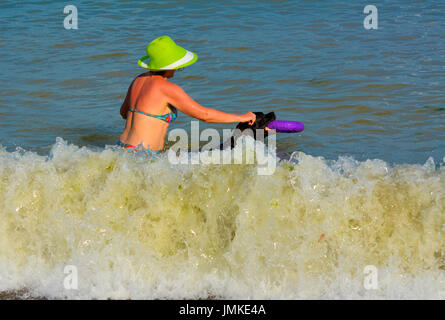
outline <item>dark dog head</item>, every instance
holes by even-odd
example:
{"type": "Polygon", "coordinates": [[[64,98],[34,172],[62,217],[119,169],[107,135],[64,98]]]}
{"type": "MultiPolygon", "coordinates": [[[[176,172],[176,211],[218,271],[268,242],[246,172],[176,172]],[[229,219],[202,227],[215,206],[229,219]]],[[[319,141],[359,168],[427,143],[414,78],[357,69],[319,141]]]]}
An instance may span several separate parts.
{"type": "MultiPolygon", "coordinates": [[[[239,123],[236,127],[237,130],[238,128],[241,132],[247,129],[251,129],[253,132],[255,140],[256,138],[256,129],[265,129],[269,123],[275,120],[276,120],[276,118],[274,112],[270,112],[266,114],[265,114],[261,112],[253,112],[256,116],[256,120],[254,124],[250,126],[247,122],[239,123]]],[[[268,134],[267,130],[264,130],[264,138],[266,138],[268,134]]]]}
{"type": "MultiPolygon", "coordinates": [[[[266,114],[259,112],[253,112],[256,116],[256,120],[254,124],[250,126],[247,122],[239,123],[236,127],[241,133],[246,130],[250,129],[253,134],[253,138],[256,139],[256,129],[263,129],[264,131],[264,138],[268,137],[268,131],[264,129],[266,128],[268,124],[276,119],[274,112],[270,112],[266,114]]],[[[236,140],[239,136],[236,132],[231,138],[229,142],[232,150],[235,146],[236,140]]],[[[221,150],[225,148],[227,144],[225,143],[221,143],[220,148],[221,150]]]]}

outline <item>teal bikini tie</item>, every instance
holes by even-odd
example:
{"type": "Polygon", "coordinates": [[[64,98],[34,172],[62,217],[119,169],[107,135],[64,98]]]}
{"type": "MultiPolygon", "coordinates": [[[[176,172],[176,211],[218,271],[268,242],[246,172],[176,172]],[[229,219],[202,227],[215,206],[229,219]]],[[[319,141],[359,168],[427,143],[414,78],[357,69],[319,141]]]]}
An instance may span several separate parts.
{"type": "Polygon", "coordinates": [[[172,111],[166,114],[162,115],[155,115],[143,112],[135,109],[129,108],[129,111],[138,113],[151,117],[164,121],[168,123],[172,122],[176,119],[177,115],[177,113],[176,108],[175,108],[172,106],[171,105],[172,111]]]}

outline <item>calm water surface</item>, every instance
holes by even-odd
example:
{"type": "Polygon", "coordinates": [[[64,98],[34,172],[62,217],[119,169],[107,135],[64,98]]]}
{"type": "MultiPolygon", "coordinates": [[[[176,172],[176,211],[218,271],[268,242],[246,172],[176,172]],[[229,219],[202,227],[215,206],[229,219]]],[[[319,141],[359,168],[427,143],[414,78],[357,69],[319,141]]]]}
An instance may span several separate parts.
{"type": "MultiPolygon", "coordinates": [[[[145,52],[145,46],[153,39],[161,35],[169,35],[181,45],[197,53],[199,62],[177,74],[173,81],[181,85],[192,97],[205,106],[240,113],[248,111],[275,111],[279,118],[301,121],[307,126],[304,134],[278,135],[278,150],[284,152],[300,151],[313,155],[336,159],[340,156],[350,155],[359,160],[377,158],[396,163],[424,163],[429,156],[440,162],[445,155],[445,4],[441,1],[380,1],[375,4],[379,11],[379,30],[366,30],[363,26],[363,5],[345,1],[104,1],[78,1],[79,30],[64,30],[63,4],[55,1],[3,1],[0,7],[0,70],[0,143],[11,150],[18,146],[46,154],[57,136],[78,145],[102,146],[115,143],[121,133],[123,122],[119,115],[119,108],[129,84],[135,76],[144,71],[135,63],[145,52]]],[[[182,114],[175,126],[190,130],[190,118],[182,114]]],[[[230,126],[201,123],[202,127],[226,128],[230,126]]]]}

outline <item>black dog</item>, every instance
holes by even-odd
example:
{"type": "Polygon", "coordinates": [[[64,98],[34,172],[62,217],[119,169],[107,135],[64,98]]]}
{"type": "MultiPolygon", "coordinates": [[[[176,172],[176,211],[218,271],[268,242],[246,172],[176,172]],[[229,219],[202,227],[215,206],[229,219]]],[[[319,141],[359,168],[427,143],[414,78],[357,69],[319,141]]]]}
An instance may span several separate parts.
{"type": "Polygon", "coordinates": [[[229,145],[232,150],[236,144],[236,140],[241,136],[246,134],[252,135],[253,133],[253,137],[256,141],[256,129],[260,129],[264,130],[264,138],[267,138],[269,132],[265,129],[270,122],[276,120],[275,112],[270,112],[266,114],[259,112],[253,112],[256,116],[256,120],[254,124],[250,125],[246,122],[239,123],[236,127],[235,131],[231,138],[224,142],[220,146],[220,150],[226,149],[229,145]],[[247,132],[243,134],[243,131],[247,132]]]}

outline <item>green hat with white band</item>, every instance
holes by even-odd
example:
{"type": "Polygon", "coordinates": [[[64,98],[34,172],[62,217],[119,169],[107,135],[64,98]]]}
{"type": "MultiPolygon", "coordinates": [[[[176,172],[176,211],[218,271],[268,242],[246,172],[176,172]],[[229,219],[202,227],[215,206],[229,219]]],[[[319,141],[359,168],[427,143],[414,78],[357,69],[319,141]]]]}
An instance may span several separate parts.
{"type": "Polygon", "coordinates": [[[169,36],[161,36],[150,43],[147,47],[147,55],[138,60],[138,65],[143,68],[156,71],[165,70],[170,70],[182,68],[190,65],[197,61],[198,58],[196,54],[177,45],[175,43],[169,36]],[[148,63],[143,61],[147,59],[150,59],[148,63]]]}

